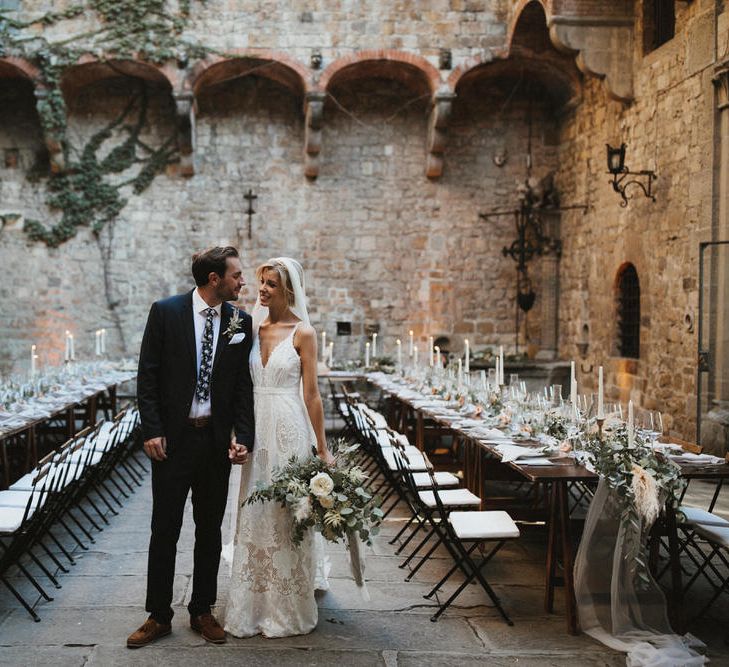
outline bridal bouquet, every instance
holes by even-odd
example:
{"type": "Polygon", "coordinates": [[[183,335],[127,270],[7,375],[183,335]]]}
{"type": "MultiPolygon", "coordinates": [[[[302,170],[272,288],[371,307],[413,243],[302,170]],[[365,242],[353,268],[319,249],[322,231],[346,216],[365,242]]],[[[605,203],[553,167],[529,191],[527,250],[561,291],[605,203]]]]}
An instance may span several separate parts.
{"type": "Polygon", "coordinates": [[[315,455],[302,462],[293,456],[283,468],[275,468],[271,485],[260,484],[257,489],[245,500],[244,504],[274,500],[290,510],[293,519],[292,538],[295,544],[299,544],[303,539],[306,530],[311,527],[320,532],[327,541],[338,542],[349,533],[355,533],[369,545],[372,536],[376,534],[383,515],[380,498],[369,494],[363,486],[368,476],[361,467],[352,464],[353,454],[359,446],[348,446],[340,440],[330,446],[336,460],[335,467],[330,467],[315,455]]]}
{"type": "Polygon", "coordinates": [[[371,537],[377,534],[383,515],[380,505],[381,499],[368,493],[364,486],[368,476],[362,468],[354,464],[354,453],[359,445],[347,446],[346,442],[340,439],[330,444],[330,448],[337,462],[331,468],[315,454],[303,461],[293,456],[285,466],[274,470],[271,485],[261,484],[242,504],[269,501],[279,502],[290,511],[292,518],[292,539],[295,544],[301,543],[307,530],[313,528],[329,541],[335,543],[346,538],[349,549],[352,573],[356,583],[360,588],[364,588],[364,559],[360,549],[360,540],[371,546],[371,537]]]}

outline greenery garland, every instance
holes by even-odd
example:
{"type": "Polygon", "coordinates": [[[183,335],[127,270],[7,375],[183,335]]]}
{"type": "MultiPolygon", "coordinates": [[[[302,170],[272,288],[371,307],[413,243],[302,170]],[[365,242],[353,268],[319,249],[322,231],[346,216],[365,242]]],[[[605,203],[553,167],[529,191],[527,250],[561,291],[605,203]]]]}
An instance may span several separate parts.
{"type": "Polygon", "coordinates": [[[616,508],[628,550],[634,557],[629,566],[638,585],[647,585],[650,581],[648,565],[645,556],[648,534],[663,503],[670,503],[676,511],[686,481],[680,476],[680,467],[666,457],[656,452],[642,433],[636,432],[631,443],[626,426],[622,422],[607,425],[602,434],[593,431],[584,435],[584,448],[590,455],[591,465],[614,493],[616,508]]]}
{"type": "MultiPolygon", "coordinates": [[[[37,220],[27,219],[24,228],[30,238],[55,247],[76,235],[79,226],[89,226],[97,237],[103,227],[118,216],[128,201],[119,191],[128,186],[135,195],[143,192],[166,166],[178,159],[175,134],[155,148],[147,146],[139,138],[147,122],[148,94],[146,83],[135,77],[137,92],[122,113],[80,147],[72,146],[67,134],[67,110],[61,87],[63,70],[77,62],[82,53],[96,52],[101,62],[134,58],[157,64],[175,60],[182,66],[191,58],[203,58],[211,51],[205,47],[182,40],[181,36],[189,18],[190,0],[180,0],[177,14],[168,11],[166,0],[89,0],[87,5],[77,4],[59,12],[50,12],[28,21],[11,19],[9,10],[0,10],[0,56],[17,56],[35,64],[41,73],[41,83],[45,90],[36,103],[41,125],[48,139],[59,145],[65,167],[58,173],[48,173],[48,207],[61,212],[61,220],[49,228],[37,220]],[[52,44],[43,36],[27,35],[28,29],[38,25],[51,26],[80,16],[92,9],[99,21],[99,28],[52,44]],[[119,182],[119,174],[139,164],[139,169],[135,175],[119,182]],[[121,140],[103,159],[98,153],[119,136],[121,140]],[[137,121],[127,122],[135,112],[137,121]]],[[[36,178],[39,171],[36,165],[27,176],[36,178]]]]}

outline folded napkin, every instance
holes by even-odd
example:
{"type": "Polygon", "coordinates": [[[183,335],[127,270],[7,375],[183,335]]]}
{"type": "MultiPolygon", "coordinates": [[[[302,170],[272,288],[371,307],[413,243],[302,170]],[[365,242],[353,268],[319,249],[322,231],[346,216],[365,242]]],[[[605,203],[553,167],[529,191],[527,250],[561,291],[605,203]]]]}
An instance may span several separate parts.
{"type": "Polygon", "coordinates": [[[696,454],[688,452],[685,452],[681,454],[669,455],[670,459],[678,463],[703,464],[714,465],[724,463],[726,459],[708,454],[696,454]]]}
{"type": "MultiPolygon", "coordinates": [[[[502,458],[502,462],[508,462],[515,461],[522,458],[528,458],[532,459],[539,458],[543,458],[543,452],[539,449],[529,448],[511,444],[499,444],[494,448],[500,453],[502,458]]],[[[532,465],[532,461],[530,460],[528,465],[532,465]]]]}
{"type": "Polygon", "coordinates": [[[485,428],[478,429],[477,433],[480,438],[485,439],[493,440],[502,441],[506,440],[511,441],[510,436],[503,432],[497,429],[485,427],[485,428]]]}
{"type": "Polygon", "coordinates": [[[534,457],[536,458],[531,458],[520,461],[521,464],[531,466],[551,466],[556,464],[545,457],[534,457]]]}

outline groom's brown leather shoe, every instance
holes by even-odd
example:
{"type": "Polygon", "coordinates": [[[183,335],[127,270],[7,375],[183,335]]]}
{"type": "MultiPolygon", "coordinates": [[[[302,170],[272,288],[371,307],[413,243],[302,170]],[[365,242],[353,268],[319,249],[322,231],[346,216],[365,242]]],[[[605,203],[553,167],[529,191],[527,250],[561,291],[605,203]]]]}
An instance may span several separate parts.
{"type": "Polygon", "coordinates": [[[226,635],[224,630],[210,612],[199,616],[191,616],[190,621],[191,628],[202,636],[207,641],[211,643],[218,644],[226,643],[226,635]]]}
{"type": "Polygon", "coordinates": [[[146,620],[144,624],[127,638],[127,648],[138,648],[146,645],[154,641],[171,633],[171,624],[160,624],[151,617],[146,620]]]}

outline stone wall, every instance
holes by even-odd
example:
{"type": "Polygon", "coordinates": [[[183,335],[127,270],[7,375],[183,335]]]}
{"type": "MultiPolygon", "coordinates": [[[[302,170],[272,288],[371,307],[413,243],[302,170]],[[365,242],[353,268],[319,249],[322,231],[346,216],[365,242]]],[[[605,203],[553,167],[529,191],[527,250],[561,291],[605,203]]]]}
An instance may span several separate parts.
{"type": "MultiPolygon", "coordinates": [[[[589,204],[589,212],[565,211],[562,216],[563,255],[560,266],[559,354],[574,359],[586,324],[589,330],[580,381],[589,388],[600,364],[606,365],[610,397],[665,412],[672,433],[693,438],[696,412],[696,334],[685,327],[686,315],[696,315],[698,242],[715,237],[716,103],[712,79],[718,55],[726,52],[726,16],[713,0],[677,3],[677,36],[653,52],[643,54],[642,2],[437,0],[400,2],[315,0],[276,4],[212,0],[194,3],[186,37],[243,57],[278,59],[290,68],[239,77],[213,76],[198,90],[194,176],[185,180],[173,166],[141,196],[132,196],[116,222],[96,240],[86,229],[56,250],[28,242],[18,222],[8,219],[0,236],[0,253],[8,278],[0,287],[0,371],[25,368],[29,340],[38,341],[42,362],[58,361],[64,329],[76,330],[79,351],[90,354],[94,328],[109,328],[113,354],[135,355],[150,301],[189,287],[190,252],[215,242],[239,245],[251,284],[255,264],[273,254],[299,256],[307,269],[313,323],[335,341],[335,356],[360,357],[367,332],[378,327],[387,350],[412,327],[421,341],[430,334],[450,336],[455,352],[467,336],[475,347],[502,343],[513,351],[515,267],[500,251],[516,236],[512,216],[480,221],[478,213],[516,206],[515,185],[525,179],[529,112],[532,116],[533,175],[541,176],[558,167],[557,184],[563,205],[589,204]],[[637,361],[616,356],[615,276],[625,261],[635,264],[641,285],[641,356],[637,361]],[[622,209],[605,172],[605,143],[617,144],[628,143],[627,165],[657,171],[656,203],[638,196],[622,209]],[[447,130],[442,177],[425,178],[433,95],[456,92],[447,130]],[[316,181],[304,178],[305,92],[327,90],[316,181]],[[377,61],[337,79],[336,64],[366,51],[377,61]],[[258,195],[250,241],[243,212],[249,187],[258,195]],[[352,337],[335,337],[336,322],[351,322],[352,337]],[[442,47],[451,49],[451,69],[438,70],[442,47]],[[314,50],[322,54],[322,70],[310,67],[314,50]],[[102,265],[99,248],[112,247],[109,261],[102,265]],[[496,155],[506,155],[504,166],[494,164],[496,155]]],[[[0,149],[17,149],[17,165],[0,162],[0,212],[53,220],[45,205],[44,183],[26,180],[25,172],[42,146],[31,89],[16,78],[0,78],[0,131],[0,149]]],[[[114,80],[88,85],[80,78],[71,105],[71,132],[85,138],[121,109],[129,95],[114,80]]],[[[167,84],[155,88],[149,141],[158,143],[175,131],[173,93],[186,74],[169,66],[167,84]]],[[[539,261],[531,267],[538,300],[519,336],[535,352],[541,338],[539,261]]],[[[23,13],[60,8],[71,3],[24,2],[23,13]]],[[[80,31],[94,27],[88,14],[62,27],[80,31]]]]}
{"type": "MultiPolygon", "coordinates": [[[[675,38],[644,57],[641,40],[637,39],[634,62],[635,102],[629,106],[611,100],[598,80],[586,79],[583,103],[563,122],[559,186],[566,201],[588,201],[591,208],[586,216],[577,212],[565,213],[562,224],[564,251],[562,262],[560,327],[562,356],[576,356],[583,324],[589,325],[589,352],[582,368],[605,364],[611,398],[625,401],[630,398],[643,407],[668,413],[671,432],[690,438],[695,434],[697,334],[687,328],[686,315],[696,317],[698,304],[698,242],[711,239],[715,116],[713,3],[697,2],[681,10],[678,2],[677,30],[675,38]],[[641,298],[640,360],[630,360],[616,356],[616,326],[615,281],[620,266],[627,261],[635,265],[640,280],[641,298]],[[626,163],[633,170],[648,169],[656,171],[655,204],[638,192],[625,209],[619,206],[620,199],[608,184],[605,144],[619,145],[623,141],[628,145],[626,163]]],[[[584,375],[585,383],[594,380],[593,373],[584,375]]]]}
{"type": "MultiPolygon", "coordinates": [[[[307,271],[313,324],[335,340],[335,354],[352,358],[363,354],[365,329],[378,326],[386,349],[393,353],[395,338],[405,339],[411,327],[423,342],[429,334],[450,336],[457,353],[468,336],[473,347],[513,342],[514,264],[500,252],[514,237],[512,216],[479,222],[478,212],[514,206],[516,182],[524,179],[527,132],[526,105],[518,93],[507,100],[500,90],[475,86],[467,91],[455,107],[444,177],[433,183],[423,176],[423,151],[428,105],[397,83],[375,79],[340,85],[326,114],[320,175],[313,183],[303,177],[301,153],[303,126],[299,102],[285,87],[253,75],[216,86],[198,99],[195,177],[182,180],[175,172],[158,177],[142,196],[133,196],[113,226],[113,245],[108,269],[114,313],[107,306],[99,247],[87,230],[55,250],[29,242],[18,226],[7,226],[0,237],[0,248],[8,271],[23,280],[3,286],[3,312],[12,314],[3,330],[4,370],[23,367],[28,340],[38,340],[42,362],[58,361],[65,329],[75,332],[80,354],[91,354],[94,329],[108,327],[113,354],[136,354],[148,308],[152,300],[190,287],[189,258],[193,250],[215,243],[231,243],[241,247],[249,284],[247,302],[254,300],[253,267],[271,255],[286,254],[301,258],[307,271]],[[250,187],[258,194],[251,241],[247,236],[244,193],[250,187]],[[502,168],[495,165],[492,156],[507,145],[512,156],[502,168]],[[352,323],[352,337],[335,337],[337,321],[352,323]]],[[[131,92],[114,83],[90,85],[71,107],[71,133],[78,138],[89,136],[121,111],[131,92]]],[[[42,184],[28,183],[21,168],[0,171],[4,210],[19,210],[25,217],[47,217],[42,184]]],[[[543,173],[555,167],[556,145],[553,121],[534,109],[534,173],[543,173]]],[[[154,98],[149,143],[160,142],[171,132],[168,94],[160,89],[154,98]]],[[[16,136],[12,123],[0,132],[0,146],[12,146],[16,136]]],[[[529,335],[538,342],[539,326],[535,321],[529,335]]],[[[107,244],[109,230],[100,239],[107,244]]]]}

